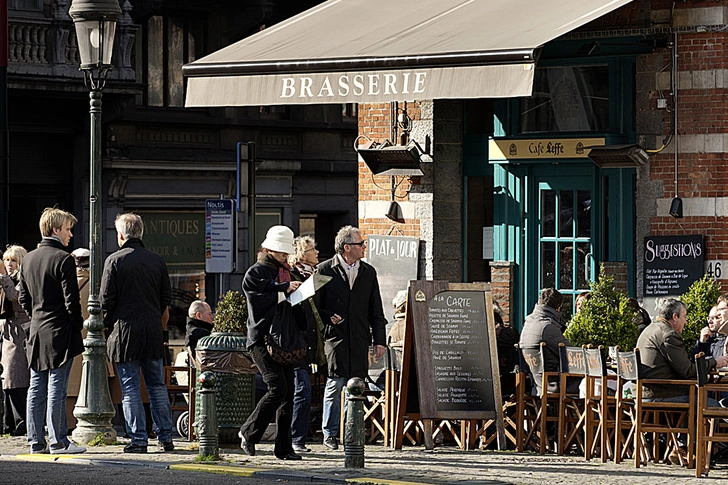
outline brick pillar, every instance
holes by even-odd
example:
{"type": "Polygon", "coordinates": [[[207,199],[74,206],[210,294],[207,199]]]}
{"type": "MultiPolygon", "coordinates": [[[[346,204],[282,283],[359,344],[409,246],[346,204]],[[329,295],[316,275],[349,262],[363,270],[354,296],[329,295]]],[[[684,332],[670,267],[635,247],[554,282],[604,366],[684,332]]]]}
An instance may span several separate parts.
{"type": "Polygon", "coordinates": [[[502,311],[502,316],[505,323],[511,322],[513,314],[510,303],[514,297],[514,289],[513,284],[515,263],[509,261],[490,261],[491,273],[491,287],[493,298],[499,305],[502,311]]]}
{"type": "Polygon", "coordinates": [[[623,262],[605,262],[601,263],[603,267],[603,274],[609,275],[613,276],[615,289],[628,294],[628,267],[627,262],[623,262]]]}

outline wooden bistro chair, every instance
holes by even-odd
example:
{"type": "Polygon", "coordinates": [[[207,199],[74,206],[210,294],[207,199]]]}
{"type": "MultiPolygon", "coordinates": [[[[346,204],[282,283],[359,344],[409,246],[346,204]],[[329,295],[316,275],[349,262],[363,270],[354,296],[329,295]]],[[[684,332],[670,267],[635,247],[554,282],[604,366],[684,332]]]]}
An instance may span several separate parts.
{"type": "MultiPolygon", "coordinates": [[[[515,370],[516,375],[514,399],[516,403],[515,413],[512,420],[515,427],[515,441],[516,451],[521,452],[531,449],[538,451],[540,447],[537,430],[538,430],[538,414],[540,407],[540,400],[532,395],[532,379],[522,350],[515,344],[518,353],[519,365],[515,370]]],[[[510,426],[504,417],[504,425],[507,435],[510,426]]],[[[540,353],[535,353],[539,356],[534,358],[540,359],[540,353]]]]}
{"type": "Polygon", "coordinates": [[[584,347],[586,359],[586,391],[585,404],[586,408],[585,417],[585,459],[589,460],[594,456],[599,455],[604,463],[614,455],[612,443],[615,437],[616,417],[616,396],[609,394],[609,381],[616,381],[617,376],[608,374],[604,349],[601,345],[599,348],[584,347]],[[601,388],[600,393],[596,392],[597,387],[601,388]]]}
{"type": "Polygon", "coordinates": [[[569,394],[569,382],[578,379],[580,383],[586,377],[586,361],[584,349],[580,347],[565,346],[562,342],[559,346],[560,367],[559,380],[559,392],[560,416],[558,421],[557,450],[559,455],[563,455],[575,445],[578,453],[584,453],[584,445],[583,434],[586,415],[585,408],[586,399],[580,398],[578,388],[574,390],[577,394],[569,394]]]}
{"type": "Polygon", "coordinates": [[[617,352],[618,369],[624,369],[624,374],[628,373],[632,376],[636,374],[634,398],[634,405],[633,428],[629,433],[633,438],[633,455],[635,467],[639,467],[651,460],[656,463],[662,460],[667,462],[672,452],[679,448],[678,435],[685,434],[688,438],[687,461],[678,452],[679,465],[690,467],[694,466],[694,458],[695,386],[695,380],[663,379],[644,379],[640,369],[639,348],[631,352],[617,352]],[[688,386],[689,399],[687,403],[661,402],[647,402],[642,399],[644,384],[653,384],[683,386],[688,386]],[[660,435],[664,435],[666,439],[664,454],[660,454],[660,435]],[[646,438],[652,434],[652,444],[646,438]]]}
{"type": "Polygon", "coordinates": [[[725,382],[711,381],[711,377],[708,372],[705,356],[702,352],[696,356],[697,376],[697,403],[696,432],[696,477],[708,476],[713,444],[715,442],[728,442],[728,432],[725,428],[725,422],[728,418],[728,408],[708,406],[708,398],[711,393],[716,393],[725,392],[728,387],[725,382]]]}
{"type": "Polygon", "coordinates": [[[554,446],[548,436],[549,423],[553,423],[555,430],[559,429],[559,423],[561,415],[561,404],[559,392],[549,392],[548,383],[551,378],[558,379],[559,372],[545,372],[544,349],[546,345],[543,341],[538,349],[521,349],[521,353],[525,366],[529,370],[532,381],[535,375],[541,374],[542,392],[540,396],[534,396],[533,400],[536,407],[536,415],[532,420],[532,427],[524,439],[524,446],[529,444],[535,435],[537,437],[538,451],[542,455],[549,451],[555,451],[554,446]]]}

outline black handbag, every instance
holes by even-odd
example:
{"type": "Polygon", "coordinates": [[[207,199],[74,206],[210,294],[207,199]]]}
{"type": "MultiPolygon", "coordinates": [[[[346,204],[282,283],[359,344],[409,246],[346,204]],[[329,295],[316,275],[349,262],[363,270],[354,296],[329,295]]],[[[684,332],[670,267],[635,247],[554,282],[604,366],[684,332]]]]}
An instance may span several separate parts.
{"type": "Polygon", "coordinates": [[[302,359],[306,356],[307,346],[295,323],[294,317],[291,305],[287,302],[282,302],[277,305],[273,321],[271,325],[269,333],[265,338],[266,349],[273,360],[282,365],[290,365],[295,363],[302,359]]]}

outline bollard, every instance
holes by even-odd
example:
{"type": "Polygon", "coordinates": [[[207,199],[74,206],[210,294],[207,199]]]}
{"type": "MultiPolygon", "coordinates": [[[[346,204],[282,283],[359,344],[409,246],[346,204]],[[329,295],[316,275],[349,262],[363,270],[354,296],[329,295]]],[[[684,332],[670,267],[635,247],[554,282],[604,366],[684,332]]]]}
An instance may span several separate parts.
{"type": "Polygon", "coordinates": [[[201,412],[197,415],[194,423],[199,441],[199,447],[198,456],[202,458],[212,457],[216,459],[219,457],[218,427],[216,405],[216,395],[217,391],[215,390],[216,378],[213,372],[205,371],[198,376],[198,380],[203,388],[197,392],[198,399],[201,399],[201,412]]]}
{"type": "Polygon", "coordinates": [[[344,446],[345,456],[345,468],[364,468],[364,445],[365,441],[364,418],[364,401],[365,399],[362,395],[365,389],[365,383],[361,378],[353,377],[347,383],[347,390],[349,394],[347,398],[347,406],[345,424],[344,446]]]}

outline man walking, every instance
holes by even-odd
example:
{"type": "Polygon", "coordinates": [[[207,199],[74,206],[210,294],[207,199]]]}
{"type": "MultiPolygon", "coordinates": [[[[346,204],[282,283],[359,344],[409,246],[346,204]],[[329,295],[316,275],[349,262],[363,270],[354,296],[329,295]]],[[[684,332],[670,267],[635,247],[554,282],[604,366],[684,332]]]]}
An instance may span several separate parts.
{"type": "Polygon", "coordinates": [[[142,241],[143,231],[143,221],[139,215],[129,213],[118,215],[115,221],[119,250],[106,259],[101,285],[100,298],[106,327],[111,329],[107,344],[108,359],[116,363],[122,391],[122,405],[128,434],[132,442],[123,449],[127,453],[146,453],[148,444],[145,413],[140,393],[140,370],[143,375],[150,401],[152,418],[157,427],[155,431],[159,440],[159,450],[172,451],[174,447],[172,440],[172,414],[163,372],[163,338],[162,317],[171,300],[171,290],[167,267],[161,256],[146,249],[142,241]]]}
{"type": "Polygon", "coordinates": [[[77,220],[72,214],[55,208],[46,208],[41,215],[39,227],[43,238],[38,248],[27,255],[23,260],[21,268],[19,301],[31,320],[27,351],[31,374],[27,405],[27,434],[31,453],[73,454],[87,451],[84,447],[78,446],[67,439],[66,403],[68,378],[74,357],[82,353],[84,349],[81,332],[83,324],[74,259],[66,249],[73,235],[71,231],[77,220]],[[45,437],[46,425],[48,429],[50,445],[49,450],[45,437]]]}
{"type": "Polygon", "coordinates": [[[367,376],[369,345],[374,343],[374,352],[378,358],[385,353],[386,326],[376,270],[370,265],[361,260],[365,253],[365,241],[356,227],[346,226],[339,230],[335,239],[335,256],[319,265],[318,273],[333,277],[317,294],[317,304],[324,322],[325,351],[328,368],[328,376],[324,392],[323,419],[324,444],[331,449],[337,449],[340,417],[340,394],[347,380],[352,377],[359,377],[363,379],[367,376]]]}

